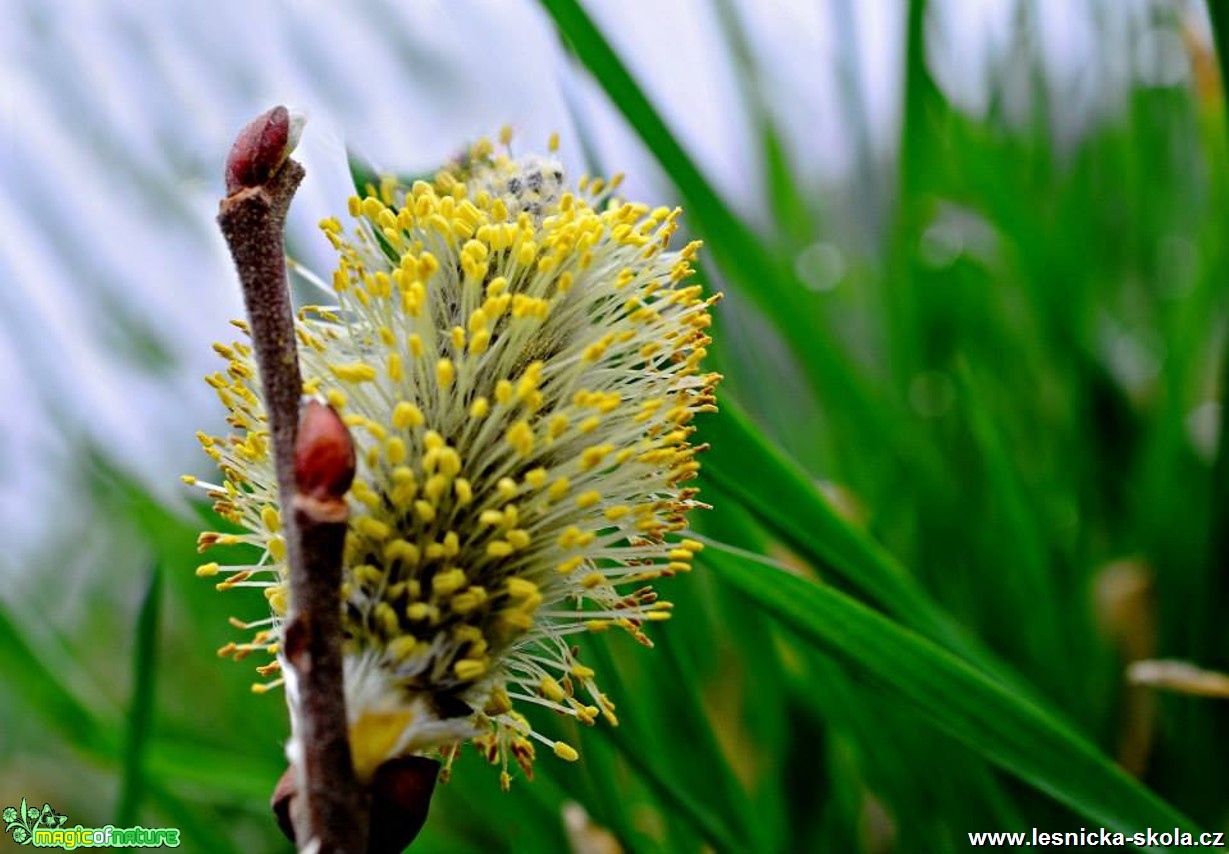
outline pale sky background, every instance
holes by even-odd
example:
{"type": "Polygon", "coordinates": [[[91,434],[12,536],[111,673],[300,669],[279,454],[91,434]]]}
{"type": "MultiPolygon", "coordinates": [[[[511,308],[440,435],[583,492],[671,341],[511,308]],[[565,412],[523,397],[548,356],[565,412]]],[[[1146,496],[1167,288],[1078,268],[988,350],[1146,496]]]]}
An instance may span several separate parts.
{"type": "MultiPolygon", "coordinates": [[[[409,171],[431,168],[473,138],[513,124],[522,149],[543,144],[551,130],[561,131],[565,165],[583,171],[568,97],[587,118],[607,168],[628,172],[627,195],[658,199],[670,193],[653,161],[588,77],[568,67],[546,14],[530,0],[365,0],[344,4],[312,0],[218,0],[208,3],[124,0],[0,0],[0,365],[0,575],[32,567],[43,545],[99,523],[79,499],[75,449],[86,439],[121,461],[152,491],[169,501],[183,499],[178,473],[208,471],[193,432],[219,427],[222,412],[200,377],[219,366],[209,343],[231,337],[227,320],[243,315],[234,275],[214,222],[224,156],[239,126],[274,103],[287,103],[310,119],[298,155],[309,174],[295,204],[289,233],[297,255],[327,275],[332,263],[314,223],[342,210],[349,189],[344,156],[346,141],[381,166],[409,171]]],[[[898,131],[905,0],[735,0],[760,76],[807,192],[819,193],[849,177],[858,160],[842,96],[841,61],[858,81],[876,164],[889,169],[898,131]]],[[[586,5],[701,166],[749,221],[764,208],[755,150],[739,82],[710,0],[587,0],[586,5]]],[[[1055,120],[1058,134],[1073,135],[1119,108],[1127,80],[1181,86],[1189,71],[1180,41],[1145,27],[1129,51],[1098,51],[1095,11],[1117,29],[1146,22],[1148,10],[1173,5],[1137,0],[1038,0],[1035,17],[1052,85],[1065,93],[1055,120]]],[[[967,111],[985,110],[988,96],[980,71],[1010,51],[1016,3],[1005,0],[934,0],[930,26],[932,69],[948,95],[967,111]]]]}

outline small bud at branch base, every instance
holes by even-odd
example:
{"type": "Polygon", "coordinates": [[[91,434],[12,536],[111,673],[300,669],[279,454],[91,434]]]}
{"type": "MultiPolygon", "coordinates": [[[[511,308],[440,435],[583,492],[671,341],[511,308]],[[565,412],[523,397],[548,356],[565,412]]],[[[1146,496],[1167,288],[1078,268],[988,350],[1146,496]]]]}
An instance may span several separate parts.
{"type": "Polygon", "coordinates": [[[371,800],[369,854],[399,854],[415,839],[425,823],[440,767],[439,761],[421,756],[404,756],[387,761],[376,771],[371,788],[371,800]]]}

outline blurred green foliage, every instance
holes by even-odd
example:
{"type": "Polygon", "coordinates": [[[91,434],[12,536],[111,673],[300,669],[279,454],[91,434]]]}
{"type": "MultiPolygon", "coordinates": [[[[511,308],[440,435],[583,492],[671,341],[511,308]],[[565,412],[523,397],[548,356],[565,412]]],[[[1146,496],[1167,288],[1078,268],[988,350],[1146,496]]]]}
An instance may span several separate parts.
{"type": "MultiPolygon", "coordinates": [[[[909,2],[899,163],[883,168],[864,150],[861,173],[878,175],[888,212],[878,231],[858,234],[830,199],[805,191],[760,91],[746,87],[748,121],[755,122],[770,222],[748,222],[715,190],[576,0],[542,0],[574,60],[598,81],[674,182],[692,227],[709,245],[706,275],[726,289],[711,354],[725,375],[725,411],[700,425],[708,453],[700,530],[731,549],[710,548],[696,573],[661,585],[678,607],[651,654],[606,635],[584,640],[620,707],[621,727],[571,732],[572,721],[540,721],[582,749],[582,763],[539,762],[536,780],[507,794],[465,754],[414,850],[426,852],[587,850],[565,831],[565,805],[580,803],[593,823],[582,836],[595,846],[606,829],[629,851],[963,851],[969,830],[1229,827],[1229,717],[1223,704],[1128,687],[1124,667],[1140,657],[1174,657],[1221,669],[1229,665],[1229,488],[1224,430],[1216,440],[1225,343],[1225,225],[1229,220],[1224,102],[1214,63],[1177,14],[1158,14],[1147,24],[1185,37],[1192,85],[1133,87],[1125,110],[1060,143],[1051,118],[1062,111],[1033,53],[992,72],[990,110],[973,117],[950,104],[928,69],[924,2],[909,2]],[[1024,78],[1032,107],[1021,120],[999,96],[1024,78]]],[[[81,493],[109,522],[102,555],[76,537],[47,558],[48,569],[89,551],[97,570],[71,592],[33,572],[1,601],[0,757],[29,795],[88,825],[133,821],[182,827],[187,851],[287,851],[267,812],[267,798],[281,770],[286,721],[281,701],[249,694],[250,674],[207,653],[230,639],[225,617],[242,606],[194,577],[196,520],[163,508],[95,454],[83,469],[81,493]],[[55,620],[67,595],[92,603],[84,624],[55,620]]],[[[719,3],[734,59],[750,81],[756,70],[733,9],[719,3]]]]}

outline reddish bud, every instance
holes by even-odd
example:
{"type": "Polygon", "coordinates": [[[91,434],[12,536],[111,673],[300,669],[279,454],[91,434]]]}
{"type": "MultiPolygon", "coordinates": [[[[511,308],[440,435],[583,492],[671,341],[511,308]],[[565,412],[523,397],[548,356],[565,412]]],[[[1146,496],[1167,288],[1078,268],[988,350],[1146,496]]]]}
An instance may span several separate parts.
{"type": "Polygon", "coordinates": [[[280,168],[296,145],[301,124],[285,107],[279,105],[252,120],[239,132],[226,160],[225,179],[227,195],[231,195],[244,188],[262,186],[280,168]]]}
{"type": "Polygon", "coordinates": [[[386,761],[375,773],[371,786],[370,823],[368,854],[399,854],[416,838],[426,821],[440,766],[439,761],[419,756],[407,756],[386,761]]]}
{"type": "Polygon", "coordinates": [[[295,447],[295,475],[297,491],[302,496],[322,502],[341,501],[354,479],[356,465],[355,449],[349,431],[335,410],[327,404],[311,398],[302,409],[295,447]]]}
{"type": "MultiPolygon", "coordinates": [[[[419,756],[406,756],[387,761],[376,772],[370,786],[370,798],[368,854],[400,854],[418,835],[426,821],[440,767],[439,761],[419,756]]],[[[281,830],[291,842],[296,842],[292,814],[293,805],[297,795],[297,785],[293,767],[289,767],[278,782],[271,800],[271,806],[281,830]]]]}
{"type": "Polygon", "coordinates": [[[293,843],[295,839],[295,832],[291,812],[291,805],[296,793],[297,788],[294,767],[288,767],[276,785],[271,801],[271,808],[275,815],[279,827],[287,838],[293,843]]]}

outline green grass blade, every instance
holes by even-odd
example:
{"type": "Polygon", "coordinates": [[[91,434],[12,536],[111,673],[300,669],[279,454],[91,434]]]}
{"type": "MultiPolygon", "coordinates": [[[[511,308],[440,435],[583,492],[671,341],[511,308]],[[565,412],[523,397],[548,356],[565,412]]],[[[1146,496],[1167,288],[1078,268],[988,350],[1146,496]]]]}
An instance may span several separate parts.
{"type": "Polygon", "coordinates": [[[156,780],[163,786],[170,781],[189,784],[238,801],[263,802],[268,800],[275,784],[285,767],[284,763],[269,762],[254,751],[240,752],[231,747],[223,748],[199,744],[186,739],[161,736],[150,740],[145,761],[148,786],[152,787],[156,780]]]}
{"type": "Polygon", "coordinates": [[[881,685],[890,695],[916,709],[922,717],[991,762],[1103,827],[1131,834],[1143,827],[1196,829],[1192,822],[1114,765],[1083,738],[1027,700],[1020,698],[937,646],[831,588],[811,582],[785,571],[716,552],[705,552],[705,561],[714,573],[824,652],[881,685]]]}
{"type": "Polygon", "coordinates": [[[755,52],[748,40],[739,12],[732,0],[715,0],[713,6],[716,19],[731,58],[737,70],[737,78],[747,114],[756,127],[759,142],[762,177],[778,235],[777,243],[787,250],[796,251],[818,235],[817,225],[813,220],[804,191],[792,166],[775,118],[765,100],[764,85],[755,52]]]}
{"type": "Polygon", "coordinates": [[[816,389],[840,399],[847,414],[859,421],[876,425],[879,432],[888,430],[882,407],[867,396],[867,386],[858,383],[853,365],[832,346],[829,338],[814,334],[819,308],[789,267],[779,261],[745,222],[729,207],[680,143],[612,47],[577,0],[541,0],[576,56],[590,71],[669,176],[686,202],[688,215],[705,239],[722,268],[775,324],[797,356],[816,389]]]}
{"type": "Polygon", "coordinates": [[[171,823],[181,831],[181,848],[190,851],[208,851],[212,854],[237,854],[244,849],[228,836],[225,828],[217,819],[218,813],[203,815],[197,806],[177,796],[157,781],[151,779],[147,784],[150,800],[155,802],[171,823]]]}
{"type": "MultiPolygon", "coordinates": [[[[1211,476],[1212,488],[1210,522],[1209,550],[1206,568],[1206,582],[1202,587],[1206,592],[1206,601],[1216,608],[1223,603],[1229,584],[1229,488],[1229,342],[1224,342],[1221,355],[1219,395],[1220,405],[1216,447],[1211,476]]],[[[1229,79],[1229,4],[1223,0],[1209,0],[1208,5],[1222,85],[1229,79]]],[[[1199,628],[1205,630],[1219,622],[1218,611],[1205,607],[1199,610],[1199,628]]]]}
{"type": "Polygon", "coordinates": [[[746,507],[768,530],[821,569],[833,572],[843,581],[906,624],[953,650],[968,647],[968,638],[957,624],[917,585],[892,556],[861,531],[847,524],[834,512],[812,481],[761,434],[748,418],[727,398],[721,402],[722,413],[701,422],[701,437],[713,445],[704,458],[704,475],[746,507]]]}
{"type": "Polygon", "coordinates": [[[662,803],[687,820],[701,836],[705,839],[718,851],[746,851],[746,844],[728,827],[724,818],[711,810],[683,787],[675,785],[671,778],[663,774],[651,758],[645,756],[643,747],[629,736],[625,728],[601,725],[593,729],[613,745],[624,759],[660,799],[662,803]]]}
{"type": "Polygon", "coordinates": [[[32,713],[45,725],[56,732],[68,744],[90,758],[112,760],[118,753],[118,739],[113,727],[103,721],[77,698],[73,691],[59,679],[54,671],[44,665],[36,650],[27,643],[14,620],[9,616],[4,607],[0,605],[0,655],[7,666],[0,668],[0,681],[13,696],[21,698],[32,713]]]}
{"type": "MultiPolygon", "coordinates": [[[[997,496],[995,522],[996,542],[1002,545],[1004,553],[1012,554],[1012,572],[1003,574],[1001,584],[1008,608],[1017,608],[1019,602],[1035,599],[1047,603],[1061,601],[1047,548],[1048,542],[1029,501],[1028,489],[986,402],[987,398],[968,360],[958,359],[955,371],[956,384],[976,449],[985,467],[985,478],[993,494],[997,496]]],[[[1050,668],[1055,647],[1070,648],[1054,609],[1037,608],[1032,619],[1019,627],[1018,638],[1023,655],[1016,657],[1027,661],[1033,674],[1054,678],[1072,674],[1050,668]]]]}
{"type": "Polygon", "coordinates": [[[133,681],[122,761],[121,785],[115,820],[117,824],[124,826],[135,824],[145,788],[145,758],[154,711],[158,637],[162,600],[162,574],[160,568],[156,565],[152,568],[137,620],[133,668],[133,681]]]}

